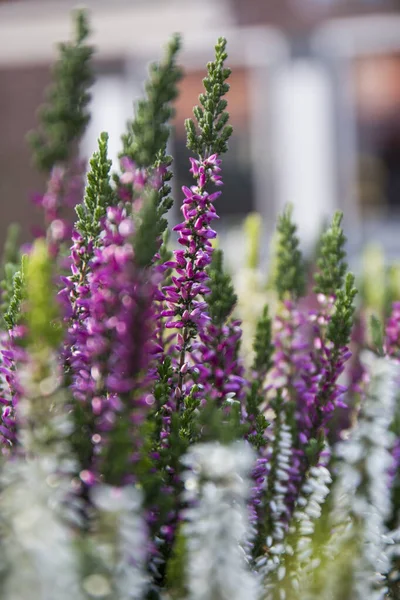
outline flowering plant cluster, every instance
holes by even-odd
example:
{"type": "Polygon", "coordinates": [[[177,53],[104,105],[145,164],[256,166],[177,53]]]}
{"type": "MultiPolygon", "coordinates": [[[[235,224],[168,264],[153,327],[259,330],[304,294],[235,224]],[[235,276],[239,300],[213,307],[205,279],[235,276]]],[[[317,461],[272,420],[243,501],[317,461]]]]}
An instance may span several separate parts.
{"type": "MultiPolygon", "coordinates": [[[[62,46],[47,104],[41,112],[39,130],[30,137],[37,166],[48,174],[48,189],[35,200],[44,210],[45,230],[30,247],[16,248],[14,228],[6,245],[1,288],[2,328],[0,343],[1,400],[0,533],[0,598],[6,600],[130,600],[355,600],[400,598],[400,469],[400,431],[397,396],[400,377],[400,305],[395,303],[386,323],[373,319],[371,342],[356,327],[354,276],[348,270],[341,214],[337,213],[320,238],[311,292],[290,207],[278,219],[273,277],[276,300],[272,311],[266,300],[255,325],[251,360],[242,353],[241,301],[224,266],[223,251],[215,247],[218,200],[223,190],[223,158],[232,131],[225,97],[229,90],[225,38],[218,39],[193,118],[185,122],[193,183],[178,195],[183,220],[169,231],[166,215],[171,206],[172,158],[166,154],[172,108],[181,72],[176,62],[181,40],[174,36],[161,63],[151,66],[144,94],[123,137],[119,168],[114,173],[107,152],[107,134],[102,133],[87,171],[75,155],[89,118],[92,48],[87,45],[88,29],[84,13],[77,13],[77,39],[62,46]],[[68,205],[75,204],[76,222],[68,222],[68,205]]],[[[256,243],[249,247],[253,263],[257,252],[256,243]]]]}

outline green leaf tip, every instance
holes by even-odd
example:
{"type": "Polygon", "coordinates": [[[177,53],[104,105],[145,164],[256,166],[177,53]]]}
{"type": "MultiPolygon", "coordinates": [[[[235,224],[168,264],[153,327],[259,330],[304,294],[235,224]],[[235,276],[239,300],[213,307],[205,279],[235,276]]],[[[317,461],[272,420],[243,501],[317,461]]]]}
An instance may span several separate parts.
{"type": "Polygon", "coordinates": [[[277,246],[275,287],[281,300],[288,296],[293,299],[297,299],[305,294],[305,268],[301,252],[299,248],[300,243],[297,233],[297,227],[292,219],[293,208],[290,204],[279,217],[277,227],[277,246]]]}
{"type": "Polygon", "coordinates": [[[226,47],[226,38],[220,37],[215,47],[215,60],[207,64],[207,76],[202,80],[206,92],[199,95],[200,104],[193,109],[195,120],[189,118],[184,122],[187,134],[187,147],[202,158],[215,153],[220,155],[227,151],[227,143],[233,131],[232,126],[228,124],[229,114],[226,110],[228,102],[223,98],[230,89],[230,85],[226,82],[231,72],[224,64],[227,58],[226,47]]]}
{"type": "Polygon", "coordinates": [[[220,249],[214,249],[213,256],[208,272],[210,279],[209,283],[210,293],[207,297],[207,302],[211,319],[215,325],[222,326],[231,314],[237,302],[237,296],[235,292],[232,280],[229,274],[224,271],[223,262],[223,251],[220,249]]]}
{"type": "Polygon", "coordinates": [[[129,157],[139,167],[152,167],[159,156],[165,154],[170,131],[168,124],[174,114],[172,103],[178,95],[177,85],[182,76],[182,71],[177,65],[176,61],[181,45],[181,37],[175,33],[167,46],[163,60],[159,63],[153,63],[150,67],[148,80],[145,85],[145,98],[139,100],[135,108],[135,118],[127,123],[127,133],[122,136],[123,150],[120,156],[129,157]]]}
{"type": "Polygon", "coordinates": [[[104,132],[100,134],[98,142],[98,151],[94,153],[90,163],[90,170],[87,177],[87,185],[85,191],[84,201],[75,208],[78,218],[76,228],[84,238],[87,243],[90,239],[95,244],[99,241],[99,237],[101,233],[101,220],[106,214],[107,207],[116,204],[117,200],[115,192],[111,186],[110,177],[111,161],[108,157],[108,134],[104,132]]]}
{"type": "Polygon", "coordinates": [[[343,214],[339,211],[334,214],[331,224],[326,231],[322,233],[319,244],[319,248],[317,260],[318,272],[314,275],[315,285],[315,292],[324,294],[330,296],[334,295],[338,289],[342,287],[348,266],[346,260],[346,252],[344,248],[346,242],[346,238],[341,226],[343,214]]]}
{"type": "Polygon", "coordinates": [[[24,315],[28,329],[28,342],[36,347],[47,348],[57,348],[61,340],[62,332],[58,318],[59,314],[53,282],[53,263],[44,239],[39,238],[35,242],[32,251],[26,259],[25,277],[27,305],[26,311],[24,315]]]}
{"type": "Polygon", "coordinates": [[[39,128],[28,135],[28,141],[33,152],[33,158],[36,165],[42,171],[49,172],[58,163],[68,162],[75,150],[76,143],[82,136],[90,119],[88,108],[90,97],[89,88],[94,80],[90,63],[94,48],[86,44],[89,33],[88,20],[85,12],[80,10],[75,13],[75,37],[72,43],[59,44],[59,58],[53,69],[53,82],[47,90],[47,101],[39,111],[39,128]]]}

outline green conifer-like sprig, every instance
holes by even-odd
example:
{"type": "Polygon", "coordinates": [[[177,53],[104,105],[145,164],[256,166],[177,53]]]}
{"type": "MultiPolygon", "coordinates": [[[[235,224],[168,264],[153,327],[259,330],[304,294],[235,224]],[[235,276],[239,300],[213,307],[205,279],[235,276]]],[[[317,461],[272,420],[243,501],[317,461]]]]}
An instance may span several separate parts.
{"type": "Polygon", "coordinates": [[[261,237],[262,225],[262,218],[258,213],[254,212],[249,214],[246,218],[244,224],[244,229],[246,240],[246,266],[254,271],[259,266],[260,256],[261,237]]]}
{"type": "Polygon", "coordinates": [[[171,598],[173,599],[184,598],[188,596],[186,577],[187,543],[182,530],[182,526],[179,526],[176,535],[171,557],[167,564],[166,581],[168,590],[171,598]]]}
{"type": "Polygon", "coordinates": [[[327,338],[334,344],[334,348],[338,349],[342,347],[347,346],[350,341],[351,332],[355,310],[354,299],[358,291],[354,286],[355,279],[353,273],[347,273],[345,279],[343,288],[337,291],[334,307],[334,311],[328,325],[327,338]]]}
{"type": "Polygon", "coordinates": [[[375,315],[371,315],[369,323],[369,327],[371,335],[373,347],[374,351],[380,356],[384,356],[384,341],[385,333],[383,324],[381,320],[375,315]]]}
{"type": "Polygon", "coordinates": [[[145,191],[145,197],[139,218],[140,224],[136,231],[133,241],[135,256],[135,262],[138,267],[143,268],[150,266],[159,247],[160,239],[163,232],[162,228],[162,224],[158,218],[158,191],[151,189],[145,191]]]}
{"type": "Polygon", "coordinates": [[[47,103],[39,111],[39,127],[37,131],[31,133],[28,138],[33,151],[34,162],[41,171],[49,172],[55,164],[68,162],[75,149],[75,144],[82,136],[90,119],[88,104],[90,100],[89,88],[93,80],[90,62],[94,49],[86,43],[89,33],[87,18],[84,11],[77,11],[75,15],[75,40],[71,43],[64,43],[59,45],[60,57],[53,70],[53,83],[47,91],[47,103]]]}
{"type": "Polygon", "coordinates": [[[274,349],[272,342],[272,321],[268,311],[268,305],[265,305],[261,316],[257,323],[255,337],[253,347],[255,356],[252,367],[254,374],[254,379],[248,392],[246,398],[246,411],[255,431],[247,438],[258,450],[266,445],[265,433],[268,423],[263,413],[262,406],[265,401],[263,390],[263,384],[267,373],[272,365],[272,357],[274,349]]]}
{"type": "Polygon", "coordinates": [[[28,328],[27,341],[31,346],[38,350],[42,348],[51,349],[57,349],[62,339],[62,330],[58,307],[54,295],[53,272],[53,263],[48,251],[46,243],[43,239],[37,239],[31,253],[26,259],[26,264],[24,270],[24,279],[26,291],[27,307],[24,316],[28,328]]]}
{"type": "Polygon", "coordinates": [[[10,263],[18,265],[20,260],[20,254],[18,242],[19,237],[20,233],[20,227],[18,223],[13,223],[8,226],[2,260],[3,265],[10,263]]]}
{"type": "Polygon", "coordinates": [[[227,57],[226,48],[226,38],[220,37],[215,47],[215,60],[207,65],[208,74],[203,80],[205,92],[199,95],[200,106],[196,106],[193,110],[195,121],[189,118],[185,122],[188,148],[203,159],[212,154],[224,154],[227,150],[227,142],[233,131],[232,126],[228,124],[229,114],[226,110],[228,102],[222,97],[229,91],[230,87],[226,82],[232,70],[223,66],[227,57]]]}
{"type": "Polygon", "coordinates": [[[304,264],[301,252],[299,248],[299,239],[297,233],[297,227],[292,219],[293,208],[289,205],[278,219],[277,230],[278,235],[277,246],[275,287],[281,300],[288,296],[293,299],[297,299],[303,295],[305,291],[305,273],[304,264]]]}
{"type": "Polygon", "coordinates": [[[265,305],[262,313],[257,323],[256,328],[255,337],[253,345],[254,355],[254,359],[252,369],[258,373],[265,375],[272,366],[272,356],[274,351],[274,347],[272,341],[272,320],[269,314],[268,305],[265,305]]]}
{"type": "Polygon", "coordinates": [[[198,413],[195,425],[197,430],[197,438],[192,439],[192,444],[198,441],[205,442],[219,441],[222,444],[229,444],[239,439],[241,439],[249,432],[249,423],[244,423],[241,414],[241,405],[239,401],[228,401],[219,407],[213,401],[208,400],[207,402],[198,413]]]}
{"type": "Polygon", "coordinates": [[[101,220],[106,214],[107,207],[115,204],[117,200],[115,191],[111,188],[110,179],[111,160],[108,159],[108,133],[102,132],[98,141],[98,151],[94,153],[90,163],[90,170],[87,177],[87,184],[83,203],[76,206],[76,212],[78,216],[78,220],[75,225],[77,230],[81,233],[85,241],[92,240],[96,246],[101,232],[101,220]]]}
{"type": "Polygon", "coordinates": [[[182,76],[181,70],[176,64],[177,55],[181,45],[180,36],[176,34],[168,44],[163,62],[153,63],[150,67],[149,78],[145,86],[146,97],[137,103],[134,120],[128,122],[128,132],[122,136],[123,148],[121,155],[129,157],[140,167],[152,167],[160,157],[164,156],[169,135],[169,128],[168,123],[175,113],[171,104],[178,94],[177,85],[182,76]]]}
{"type": "Polygon", "coordinates": [[[10,330],[18,324],[21,313],[21,305],[25,295],[25,282],[26,262],[27,258],[25,254],[21,258],[19,269],[15,271],[10,263],[6,267],[6,276],[8,291],[8,304],[6,310],[3,314],[3,317],[7,327],[10,330]]]}
{"type": "Polygon", "coordinates": [[[120,155],[128,157],[139,167],[159,169],[161,167],[163,171],[161,184],[152,206],[149,210],[153,212],[159,237],[167,229],[168,223],[164,216],[172,206],[174,200],[170,197],[171,189],[169,182],[173,176],[170,170],[173,158],[165,153],[170,132],[169,122],[174,114],[172,103],[178,94],[177,85],[182,76],[182,71],[176,64],[177,55],[181,45],[180,36],[174,35],[168,45],[162,63],[155,63],[150,66],[149,78],[145,85],[145,97],[136,104],[135,118],[127,123],[127,133],[122,136],[123,149],[120,155]]]}
{"type": "Polygon", "coordinates": [[[13,280],[14,276],[19,269],[21,264],[20,253],[18,243],[20,228],[18,224],[11,224],[8,228],[3,254],[1,269],[1,275],[2,279],[0,285],[1,296],[0,309],[1,314],[4,322],[4,315],[7,313],[13,293],[13,280]]]}
{"type": "Polygon", "coordinates": [[[339,210],[334,216],[331,224],[326,231],[322,233],[318,247],[318,253],[317,264],[319,271],[314,275],[316,293],[322,293],[331,296],[335,294],[337,290],[342,287],[344,279],[348,266],[346,260],[346,252],[344,248],[346,242],[346,238],[341,227],[343,215],[339,210]]]}
{"type": "Polygon", "coordinates": [[[218,326],[222,326],[231,314],[237,302],[237,296],[230,275],[224,271],[223,264],[223,253],[221,249],[215,249],[213,253],[212,261],[208,270],[210,279],[208,285],[211,292],[207,297],[207,302],[209,310],[209,314],[214,324],[218,326]]]}
{"type": "Polygon", "coordinates": [[[156,160],[154,164],[155,169],[161,168],[163,169],[162,182],[157,194],[157,218],[159,225],[160,232],[166,231],[168,226],[168,221],[164,216],[169,211],[173,204],[173,199],[170,195],[171,191],[171,187],[168,182],[171,180],[173,175],[170,169],[173,161],[172,157],[168,155],[163,151],[160,151],[157,156],[156,160]]]}

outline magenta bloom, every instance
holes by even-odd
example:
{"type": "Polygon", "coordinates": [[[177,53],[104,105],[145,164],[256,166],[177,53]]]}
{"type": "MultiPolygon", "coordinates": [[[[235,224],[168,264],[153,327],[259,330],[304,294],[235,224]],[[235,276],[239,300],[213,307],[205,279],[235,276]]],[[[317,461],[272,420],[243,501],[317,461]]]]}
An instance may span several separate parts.
{"type": "Polygon", "coordinates": [[[0,344],[0,403],[2,407],[0,415],[0,443],[3,448],[3,452],[15,444],[17,440],[17,420],[16,409],[22,393],[17,374],[17,365],[25,356],[24,350],[18,346],[18,340],[25,334],[25,329],[20,326],[15,326],[11,331],[1,333],[0,344]]]}
{"type": "Polygon", "coordinates": [[[174,348],[180,354],[177,368],[179,372],[176,393],[178,401],[185,390],[182,387],[183,378],[191,370],[186,354],[191,348],[191,342],[199,332],[204,331],[210,320],[207,311],[207,304],[200,298],[210,292],[207,286],[208,275],[205,269],[210,263],[213,249],[211,241],[217,235],[211,226],[212,221],[218,218],[213,202],[220,196],[220,192],[208,193],[205,187],[211,182],[217,185],[222,185],[219,166],[221,162],[215,154],[201,161],[191,159],[191,171],[198,184],[190,188],[183,186],[184,198],[182,208],[184,221],[173,229],[179,233],[178,242],[184,249],[174,251],[174,260],[166,263],[166,266],[174,269],[175,273],[172,277],[172,284],[163,288],[165,307],[160,314],[160,318],[166,318],[166,328],[175,329],[182,333],[177,336],[174,348]]]}
{"type": "MultiPolygon", "coordinates": [[[[153,302],[155,290],[151,272],[139,270],[135,265],[133,248],[130,240],[133,229],[133,222],[123,207],[108,208],[105,224],[104,247],[95,249],[87,284],[75,302],[76,309],[80,311],[80,318],[73,322],[71,331],[75,336],[75,345],[70,359],[73,382],[73,390],[76,400],[90,403],[93,416],[93,436],[94,452],[99,455],[105,452],[109,435],[123,418],[131,430],[126,443],[131,444],[130,453],[133,462],[139,441],[134,439],[137,428],[143,421],[154,400],[150,393],[150,380],[154,372],[151,367],[152,358],[157,351],[153,343],[152,333],[154,321],[153,302]]],[[[95,460],[97,466],[101,471],[101,465],[95,460]]]]}
{"type": "Polygon", "coordinates": [[[233,321],[220,326],[210,323],[200,331],[200,341],[192,355],[194,362],[194,368],[199,374],[197,382],[203,386],[204,395],[221,404],[229,397],[233,397],[237,400],[242,400],[245,394],[247,382],[244,376],[244,368],[239,355],[239,349],[242,332],[240,321],[233,321]]]}
{"type": "Polygon", "coordinates": [[[400,358],[400,302],[394,302],[392,306],[392,311],[390,316],[386,324],[386,341],[385,345],[386,347],[386,351],[389,356],[400,358]]]}
{"type": "Polygon", "coordinates": [[[54,166],[50,174],[46,192],[42,195],[36,195],[33,201],[43,209],[50,252],[56,257],[60,244],[70,238],[72,231],[72,225],[66,218],[65,209],[73,207],[77,204],[82,201],[84,190],[84,184],[85,164],[77,161],[70,167],[59,165],[54,166]]]}

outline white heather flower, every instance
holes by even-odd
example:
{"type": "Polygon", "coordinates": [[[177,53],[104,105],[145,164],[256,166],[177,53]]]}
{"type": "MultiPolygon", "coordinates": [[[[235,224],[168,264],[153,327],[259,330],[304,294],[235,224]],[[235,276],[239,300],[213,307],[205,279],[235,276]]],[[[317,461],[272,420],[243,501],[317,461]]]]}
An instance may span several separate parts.
{"type": "Polygon", "coordinates": [[[60,500],[65,497],[69,489],[68,482],[62,476],[56,477],[55,472],[56,461],[45,457],[38,457],[28,461],[20,458],[6,462],[1,480],[3,490],[0,495],[0,509],[1,558],[5,571],[5,577],[0,586],[2,599],[11,600],[21,600],[27,598],[38,600],[66,600],[82,598],[79,585],[79,566],[75,549],[72,531],[61,518],[58,511],[60,500]]]}
{"type": "MultiPolygon", "coordinates": [[[[101,554],[109,569],[114,588],[118,595],[118,600],[142,600],[149,585],[149,578],[146,572],[146,566],[148,555],[148,546],[147,527],[143,517],[142,506],[142,497],[140,491],[132,485],[118,488],[102,484],[93,488],[91,496],[94,504],[100,512],[100,540],[96,549],[101,554]],[[111,517],[112,527],[107,516],[111,517]],[[103,520],[105,526],[102,528],[103,520]]],[[[103,581],[107,581],[103,573],[103,581]]]]}
{"type": "Polygon", "coordinates": [[[268,549],[268,558],[261,556],[257,558],[256,562],[257,568],[264,578],[270,573],[279,570],[280,562],[280,558],[286,551],[285,546],[282,542],[287,534],[287,517],[288,509],[286,503],[286,499],[288,491],[288,485],[290,477],[290,462],[293,450],[292,445],[292,437],[289,426],[285,423],[285,416],[283,412],[276,419],[273,426],[268,433],[271,446],[271,456],[274,455],[275,459],[275,465],[270,471],[274,475],[273,481],[269,480],[268,482],[272,489],[267,489],[267,494],[271,499],[266,509],[270,511],[272,524],[272,530],[265,541],[268,549]]]}
{"type": "Polygon", "coordinates": [[[257,600],[259,596],[258,582],[256,576],[249,569],[243,548],[247,541],[250,533],[247,505],[250,493],[250,473],[254,463],[254,454],[247,444],[240,442],[225,446],[216,442],[194,445],[182,459],[187,469],[184,476],[185,486],[185,498],[190,506],[184,514],[186,521],[183,528],[187,547],[187,582],[190,600],[257,600]]]}
{"type": "Polygon", "coordinates": [[[24,393],[18,405],[20,451],[16,457],[7,461],[3,468],[0,479],[0,549],[4,572],[1,582],[1,596],[8,600],[21,600],[27,598],[38,600],[68,600],[72,597],[78,600],[82,598],[79,579],[79,567],[72,529],[67,521],[80,522],[76,502],[69,502],[68,510],[64,504],[71,491],[71,478],[76,469],[66,437],[71,431],[68,417],[64,414],[65,400],[64,392],[59,389],[60,379],[54,356],[47,352],[32,356],[19,370],[24,393]],[[41,372],[46,374],[40,379],[41,372]]]}
{"type": "Polygon", "coordinates": [[[354,580],[353,588],[354,600],[381,600],[386,594],[383,577],[391,569],[387,545],[394,542],[384,524],[391,512],[391,504],[389,480],[389,470],[392,464],[391,449],[394,441],[389,429],[394,416],[396,387],[400,372],[400,364],[388,358],[378,357],[366,351],[361,358],[369,373],[370,381],[366,397],[357,422],[348,439],[338,444],[336,453],[340,460],[338,468],[338,478],[334,496],[333,520],[339,534],[330,548],[333,557],[339,554],[342,548],[354,535],[354,526],[360,541],[359,555],[354,560],[354,580]]]}

